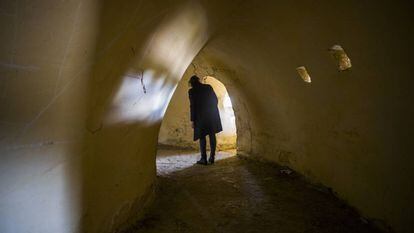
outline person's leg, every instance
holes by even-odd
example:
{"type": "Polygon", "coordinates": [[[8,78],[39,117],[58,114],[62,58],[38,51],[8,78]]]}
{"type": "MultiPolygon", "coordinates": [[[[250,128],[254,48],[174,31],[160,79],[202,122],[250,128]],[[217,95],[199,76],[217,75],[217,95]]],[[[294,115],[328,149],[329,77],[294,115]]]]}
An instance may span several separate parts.
{"type": "Polygon", "coordinates": [[[212,134],[209,134],[210,146],[210,156],[209,161],[210,163],[214,163],[215,158],[216,146],[216,135],[214,133],[210,133],[212,134]]]}
{"type": "Polygon", "coordinates": [[[205,135],[204,137],[200,137],[199,142],[200,146],[201,158],[199,161],[196,162],[199,164],[207,164],[207,160],[206,145],[206,140],[205,135]]]}
{"type": "Polygon", "coordinates": [[[206,155],[206,139],[205,137],[201,137],[199,140],[200,148],[201,156],[204,157],[202,156],[206,155]]]}

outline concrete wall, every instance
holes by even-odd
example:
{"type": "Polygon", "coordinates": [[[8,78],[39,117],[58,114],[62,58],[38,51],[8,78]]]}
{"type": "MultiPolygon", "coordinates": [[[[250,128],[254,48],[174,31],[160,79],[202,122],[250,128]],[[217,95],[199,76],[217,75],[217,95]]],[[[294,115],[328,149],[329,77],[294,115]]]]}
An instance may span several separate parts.
{"type": "Polygon", "coordinates": [[[109,232],[136,216],[150,198],[155,172],[155,153],[160,122],[177,83],[193,60],[193,72],[201,76],[210,75],[223,82],[231,96],[236,117],[239,153],[256,156],[291,166],[312,180],[330,187],[365,216],[391,226],[397,232],[412,232],[414,181],[411,139],[413,135],[412,80],[412,4],[408,1],[248,1],[194,1],[189,5],[184,1],[80,0],[66,1],[42,1],[4,0],[0,2],[0,141],[0,232],[109,232]],[[338,72],[335,62],[328,50],[334,44],[342,45],[352,61],[353,66],[350,71],[338,72]],[[312,78],[312,83],[304,83],[295,71],[296,67],[305,65],[312,78]]]}
{"type": "MultiPolygon", "coordinates": [[[[189,86],[188,81],[193,74],[194,76],[194,69],[189,68],[184,75],[177,87],[169,104],[160,129],[158,140],[159,144],[164,145],[188,148],[198,149],[199,147],[198,141],[193,141],[193,130],[191,126],[188,93],[189,86]]],[[[223,131],[217,134],[217,147],[219,150],[232,149],[236,149],[236,141],[237,137],[236,132],[235,116],[228,93],[225,87],[221,82],[214,78],[209,76],[201,77],[202,82],[212,86],[218,98],[218,107],[223,128],[223,131]]]]}
{"type": "Polygon", "coordinates": [[[1,1],[0,10],[1,23],[0,92],[1,155],[0,170],[0,232],[11,233],[22,232],[111,232],[140,214],[152,195],[155,172],[155,155],[158,131],[160,123],[174,88],[193,58],[205,43],[208,33],[205,15],[200,5],[174,1],[174,5],[163,1],[84,1],[1,1]]]}
{"type": "Polygon", "coordinates": [[[238,128],[251,129],[251,140],[246,140],[238,133],[238,146],[248,148],[246,155],[252,155],[290,166],[312,180],[332,188],[335,193],[379,225],[390,225],[396,232],[412,232],[414,228],[411,218],[414,214],[414,193],[413,150],[409,140],[413,137],[412,106],[412,54],[413,30],[408,23],[413,21],[412,5],[404,1],[383,2],[363,1],[325,1],[321,2],[307,1],[280,1],[276,3],[246,1],[233,8],[232,15],[222,20],[215,36],[197,57],[201,69],[207,70],[226,85],[231,96],[235,95],[233,103],[236,111],[238,128]],[[335,44],[341,45],[352,60],[353,67],[347,71],[340,72],[328,49],[335,44]],[[303,82],[295,70],[305,65],[312,79],[311,83],[303,82]],[[238,113],[237,108],[244,104],[244,110],[238,113]]]}
{"type": "Polygon", "coordinates": [[[82,162],[84,152],[83,145],[85,133],[86,103],[88,96],[88,81],[92,68],[99,15],[97,2],[91,1],[72,1],[60,2],[52,1],[40,3],[35,1],[1,1],[0,9],[0,45],[0,70],[1,74],[0,89],[0,185],[0,232],[77,232],[80,227],[82,212],[86,210],[82,196],[84,188],[82,162]]]}

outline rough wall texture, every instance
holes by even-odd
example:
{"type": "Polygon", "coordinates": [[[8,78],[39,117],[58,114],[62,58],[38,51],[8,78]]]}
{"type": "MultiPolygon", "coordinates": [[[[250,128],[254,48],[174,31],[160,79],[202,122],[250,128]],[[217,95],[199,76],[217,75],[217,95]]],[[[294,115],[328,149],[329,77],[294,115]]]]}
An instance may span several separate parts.
{"type": "Polygon", "coordinates": [[[412,169],[413,160],[410,140],[413,136],[413,124],[411,118],[414,110],[410,107],[413,97],[409,87],[413,84],[411,69],[413,49],[405,46],[413,42],[413,30],[407,23],[412,21],[412,6],[404,1],[375,3],[363,1],[326,1],[317,3],[312,1],[279,1],[275,3],[246,1],[236,7],[230,16],[223,21],[215,36],[203,50],[196,60],[204,60],[204,69],[208,69],[228,87],[230,94],[244,97],[233,101],[238,121],[251,129],[251,140],[247,141],[238,133],[238,146],[248,145],[250,154],[291,166],[309,178],[332,188],[341,197],[357,208],[365,216],[390,225],[398,232],[411,232],[414,228],[410,219],[413,215],[414,177],[412,169]],[[335,63],[328,50],[333,44],[339,44],[344,48],[352,61],[353,66],[349,71],[339,72],[335,63]],[[299,77],[294,68],[305,65],[312,78],[312,83],[305,83],[299,77]],[[244,103],[246,111],[237,112],[238,104],[244,103]]]}
{"type": "Polygon", "coordinates": [[[128,0],[44,1],[2,0],[0,4],[0,73],[0,154],[0,232],[109,232],[129,219],[132,211],[139,212],[150,194],[155,174],[155,153],[160,122],[177,83],[194,57],[202,49],[194,61],[196,74],[213,76],[223,82],[231,96],[236,117],[239,152],[264,158],[291,166],[311,179],[330,187],[367,217],[384,222],[398,232],[412,232],[414,182],[412,149],[410,142],[413,137],[412,78],[413,7],[409,1],[249,1],[202,1],[188,5],[181,1],[136,1],[128,0]],[[340,73],[328,50],[334,44],[340,44],[351,58],[353,68],[340,73]],[[312,83],[303,82],[294,69],[305,65],[312,79],[312,83]]]}
{"type": "Polygon", "coordinates": [[[201,49],[207,38],[207,24],[202,8],[196,3],[185,4],[180,1],[169,2],[161,1],[86,1],[1,1],[0,10],[1,23],[0,92],[1,153],[0,232],[62,232],[111,232],[133,217],[139,216],[150,197],[155,176],[155,155],[159,125],[167,104],[177,83],[196,54],[201,49]]]}
{"type": "MultiPolygon", "coordinates": [[[[158,138],[158,142],[163,145],[197,149],[199,148],[198,141],[194,142],[193,139],[193,130],[190,123],[190,115],[188,93],[188,81],[193,74],[194,76],[194,66],[191,66],[184,75],[177,87],[169,104],[165,115],[163,119],[158,138]]],[[[219,81],[212,77],[207,76],[201,77],[203,82],[212,86],[218,98],[218,108],[219,108],[223,131],[217,134],[217,148],[220,150],[236,148],[236,128],[233,108],[227,104],[228,100],[228,93],[224,85],[219,81]]]]}
{"type": "Polygon", "coordinates": [[[51,1],[40,4],[34,1],[1,1],[0,20],[0,45],[0,135],[0,159],[0,232],[75,232],[79,230],[81,214],[85,208],[82,197],[84,187],[82,169],[84,132],[88,83],[94,57],[95,38],[97,33],[98,13],[97,3],[93,1],[71,1],[61,2],[51,1]]]}

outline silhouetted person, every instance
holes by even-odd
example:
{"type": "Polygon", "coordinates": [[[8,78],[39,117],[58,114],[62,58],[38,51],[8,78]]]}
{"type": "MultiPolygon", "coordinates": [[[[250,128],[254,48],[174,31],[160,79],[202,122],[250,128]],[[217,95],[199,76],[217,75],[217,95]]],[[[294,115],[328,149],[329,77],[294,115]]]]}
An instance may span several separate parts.
{"type": "Polygon", "coordinates": [[[197,76],[194,75],[190,78],[189,83],[191,85],[191,89],[189,89],[190,109],[192,126],[194,130],[194,141],[199,139],[200,143],[201,159],[196,163],[199,164],[207,165],[206,142],[206,136],[209,135],[210,145],[211,150],[210,155],[208,162],[212,164],[214,163],[216,146],[216,138],[215,134],[222,131],[222,127],[219,112],[217,105],[218,103],[218,99],[211,86],[207,84],[202,84],[197,76]]]}

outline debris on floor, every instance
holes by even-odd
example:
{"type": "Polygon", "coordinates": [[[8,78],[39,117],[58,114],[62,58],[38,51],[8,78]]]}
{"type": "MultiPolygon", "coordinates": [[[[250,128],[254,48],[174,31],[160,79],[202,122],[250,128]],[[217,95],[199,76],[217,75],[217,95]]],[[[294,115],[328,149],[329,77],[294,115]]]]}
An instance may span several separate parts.
{"type": "Polygon", "coordinates": [[[206,166],[193,166],[166,173],[160,173],[158,178],[158,190],[154,203],[150,208],[145,218],[138,222],[124,233],[177,233],[181,232],[192,233],[272,233],[276,232],[285,233],[296,233],[300,232],[313,233],[342,233],[346,232],[365,233],[376,233],[381,232],[369,224],[364,223],[354,209],[348,206],[332,194],[319,191],[299,176],[293,176],[294,171],[288,168],[265,163],[239,159],[236,155],[217,161],[214,165],[206,166]],[[291,179],[285,179],[286,175],[291,179]]]}
{"type": "Polygon", "coordinates": [[[289,175],[293,173],[293,171],[288,168],[284,168],[284,169],[279,170],[280,174],[289,175]]]}

